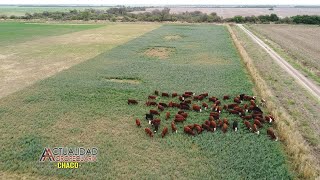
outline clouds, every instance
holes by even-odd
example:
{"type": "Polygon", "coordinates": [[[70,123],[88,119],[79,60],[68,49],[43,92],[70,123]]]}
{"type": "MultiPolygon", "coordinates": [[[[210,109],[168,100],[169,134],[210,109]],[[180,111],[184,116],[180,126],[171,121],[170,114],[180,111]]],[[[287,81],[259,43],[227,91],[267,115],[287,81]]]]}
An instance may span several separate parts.
{"type": "Polygon", "coordinates": [[[0,4],[109,4],[113,5],[128,4],[147,4],[158,5],[159,3],[164,4],[200,4],[224,5],[231,4],[237,4],[241,5],[245,4],[262,5],[268,4],[281,5],[290,5],[294,4],[301,5],[320,5],[320,0],[267,0],[263,1],[249,0],[197,0],[161,0],[163,1],[155,0],[0,0],[0,4]]]}

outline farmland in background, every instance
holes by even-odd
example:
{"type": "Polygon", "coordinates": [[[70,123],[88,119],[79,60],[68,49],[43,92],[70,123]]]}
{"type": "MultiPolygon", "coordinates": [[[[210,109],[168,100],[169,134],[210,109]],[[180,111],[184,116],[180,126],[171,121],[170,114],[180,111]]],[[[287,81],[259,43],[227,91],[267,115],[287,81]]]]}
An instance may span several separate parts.
{"type": "Polygon", "coordinates": [[[75,7],[68,6],[64,7],[64,6],[57,7],[51,6],[44,7],[38,6],[0,6],[0,15],[5,15],[9,16],[13,15],[18,16],[22,16],[26,14],[24,13],[41,13],[45,11],[52,12],[58,11],[61,12],[68,12],[71,10],[83,10],[92,8],[102,10],[106,10],[110,8],[108,7],[93,7],[87,6],[89,7],[79,6],[73,6],[75,7]]]}
{"type": "Polygon", "coordinates": [[[5,46],[11,44],[18,43],[43,37],[60,35],[79,31],[96,28],[98,27],[102,27],[104,25],[90,25],[92,24],[83,25],[55,24],[44,24],[38,23],[38,24],[14,22],[1,22],[0,25],[0,43],[1,41],[0,47],[5,46]]]}
{"type": "MultiPolygon", "coordinates": [[[[230,131],[223,135],[221,131],[214,133],[204,133],[195,137],[188,136],[182,132],[182,124],[178,125],[178,133],[169,135],[162,140],[157,133],[153,140],[146,136],[142,128],[137,128],[134,121],[137,118],[143,119],[145,113],[150,109],[143,105],[147,96],[156,89],[161,91],[182,93],[187,90],[194,91],[198,93],[205,92],[220,98],[227,93],[233,96],[242,93],[253,94],[253,85],[246,73],[228,32],[224,26],[204,25],[165,25],[125,44],[117,47],[90,60],[86,61],[5,98],[0,103],[0,129],[1,133],[0,144],[0,169],[11,172],[30,173],[48,176],[103,179],[108,178],[157,178],[168,179],[172,178],[205,179],[211,178],[218,179],[256,179],[260,178],[281,179],[293,178],[293,174],[289,171],[281,144],[270,140],[266,135],[264,128],[259,136],[245,130],[244,125],[240,122],[240,131],[236,133],[230,131]],[[82,164],[80,169],[61,171],[49,163],[37,163],[42,150],[46,146],[94,146],[99,148],[98,162],[94,163],[82,164]],[[128,106],[126,102],[129,97],[139,100],[140,104],[136,106],[128,106]]],[[[208,113],[192,113],[185,124],[202,122],[208,117],[208,113]]],[[[162,113],[162,124],[160,129],[169,125],[171,121],[165,121],[162,113]]],[[[237,116],[227,116],[231,122],[237,116]]],[[[142,120],[142,126],[147,127],[148,123],[142,120]]],[[[170,99],[160,98],[166,103],[170,99]]]]}
{"type": "Polygon", "coordinates": [[[248,27],[252,29],[257,34],[263,37],[262,39],[274,48],[278,52],[285,57],[285,59],[295,67],[309,76],[320,84],[320,60],[319,62],[320,46],[316,44],[320,41],[320,29],[318,26],[306,25],[264,25],[248,25],[248,27]]]}
{"type": "MultiPolygon", "coordinates": [[[[216,12],[218,16],[222,16],[224,18],[231,18],[238,15],[245,16],[253,16],[251,15],[257,16],[261,15],[272,14],[272,13],[276,14],[280,17],[286,17],[298,15],[320,15],[320,8],[293,8],[277,7],[273,9],[275,10],[269,10],[269,8],[195,8],[197,7],[191,8],[175,7],[171,7],[170,9],[170,13],[180,13],[188,11],[188,12],[197,11],[201,11],[201,12],[209,14],[213,12],[216,12]]],[[[150,12],[156,9],[163,9],[161,8],[146,8],[146,12],[150,12]]]]}

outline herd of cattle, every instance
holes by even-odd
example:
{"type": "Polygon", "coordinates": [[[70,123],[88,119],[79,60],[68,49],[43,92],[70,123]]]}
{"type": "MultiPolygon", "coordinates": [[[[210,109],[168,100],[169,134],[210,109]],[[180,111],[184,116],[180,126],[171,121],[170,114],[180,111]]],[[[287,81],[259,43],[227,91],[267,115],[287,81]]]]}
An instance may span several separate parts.
{"type": "MultiPolygon", "coordinates": [[[[154,107],[145,115],[145,119],[149,122],[150,127],[145,128],[146,134],[153,138],[153,133],[157,133],[161,124],[160,113],[169,108],[174,108],[179,111],[172,117],[168,110],[165,114],[165,120],[173,119],[171,125],[172,133],[177,133],[176,123],[186,122],[188,118],[188,112],[193,111],[200,113],[205,111],[210,113],[207,119],[201,124],[190,124],[184,126],[184,133],[194,136],[200,134],[204,131],[214,132],[220,129],[224,134],[228,131],[231,124],[227,118],[220,118],[221,113],[225,113],[232,114],[240,117],[232,121],[232,131],[238,131],[238,119],[241,119],[247,129],[251,132],[258,134],[260,133],[259,129],[261,129],[265,123],[273,123],[275,120],[272,115],[264,115],[262,110],[256,105],[256,96],[249,96],[245,94],[241,94],[233,98],[233,102],[228,104],[229,103],[222,104],[223,102],[230,101],[230,96],[226,95],[221,100],[213,96],[208,98],[208,93],[204,93],[197,95],[192,92],[186,92],[181,95],[174,93],[170,94],[164,92],[160,93],[156,90],[153,95],[149,95],[145,105],[149,107],[154,107]],[[173,98],[177,102],[170,101],[169,103],[157,102],[156,101],[160,95],[162,99],[167,98],[173,98]]],[[[267,135],[273,140],[277,141],[278,139],[271,127],[267,129],[267,135]]],[[[128,105],[133,105],[138,104],[138,101],[134,99],[128,99],[128,105]]],[[[168,133],[168,127],[164,127],[160,136],[165,137],[168,133]]],[[[141,123],[140,119],[136,119],[136,125],[141,128],[141,123]]]]}

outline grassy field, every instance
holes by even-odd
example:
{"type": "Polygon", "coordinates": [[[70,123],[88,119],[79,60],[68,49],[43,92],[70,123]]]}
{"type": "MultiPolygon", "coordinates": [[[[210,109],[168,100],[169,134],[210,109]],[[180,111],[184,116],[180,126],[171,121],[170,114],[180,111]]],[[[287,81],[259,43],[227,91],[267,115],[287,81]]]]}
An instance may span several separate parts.
{"type": "Polygon", "coordinates": [[[253,30],[257,34],[266,42],[284,57],[290,63],[295,67],[311,78],[315,80],[320,85],[320,63],[318,59],[320,47],[315,45],[316,43],[320,41],[320,30],[318,26],[306,25],[249,25],[248,27],[253,30]]]}
{"type": "Polygon", "coordinates": [[[10,37],[6,37],[8,42],[2,42],[8,45],[0,46],[0,57],[1,61],[0,70],[0,98],[31,84],[40,79],[43,79],[79,63],[94,57],[101,53],[111,49],[160,26],[156,24],[110,24],[102,26],[88,25],[82,25],[88,29],[81,28],[83,30],[65,34],[55,35],[53,34],[64,33],[60,26],[65,26],[63,31],[70,31],[74,30],[74,26],[66,25],[52,25],[32,24],[26,25],[21,23],[18,27],[15,23],[6,23],[1,25],[8,29],[6,25],[11,26],[16,26],[15,32],[10,37]],[[13,39],[27,33],[23,29],[28,29],[29,33],[42,31],[41,37],[37,36],[25,42],[16,43],[13,39]],[[42,32],[48,28],[50,32],[42,32]],[[52,34],[48,33],[55,32],[52,34]]]}
{"type": "Polygon", "coordinates": [[[15,6],[0,6],[0,15],[5,15],[9,16],[11,15],[22,16],[26,14],[24,13],[41,13],[45,11],[52,12],[58,11],[61,12],[68,12],[75,9],[78,10],[83,10],[92,8],[97,9],[104,10],[106,10],[110,7],[40,7],[42,6],[37,7],[15,6]]]}
{"type": "MultiPolygon", "coordinates": [[[[265,82],[267,87],[262,91],[272,94],[268,97],[270,102],[276,104],[277,111],[281,112],[280,116],[284,117],[281,123],[283,123],[292,131],[298,135],[294,136],[292,132],[283,131],[278,133],[282,136],[291,135],[285,144],[287,145],[286,150],[293,155],[293,159],[295,159],[294,165],[298,171],[303,171],[303,164],[308,162],[305,160],[316,162],[316,164],[313,168],[317,169],[320,167],[320,133],[320,125],[319,121],[320,116],[319,112],[320,106],[319,102],[303,88],[293,78],[289,77],[285,70],[278,66],[270,56],[261,48],[257,48],[256,45],[240,28],[233,26],[232,28],[240,42],[241,43],[252,60],[254,68],[256,68],[258,72],[265,82]],[[302,151],[297,143],[303,146],[302,151]],[[300,134],[304,137],[301,141],[300,134]],[[304,154],[298,156],[299,153],[304,154]]],[[[307,170],[306,172],[301,172],[308,174],[307,170]]],[[[320,173],[318,169],[318,176],[320,173]]]]}
{"type": "Polygon", "coordinates": [[[1,43],[0,46],[4,46],[10,44],[23,42],[29,40],[33,40],[33,39],[42,37],[60,35],[79,31],[84,30],[100,27],[104,26],[102,25],[67,25],[61,24],[63,25],[53,24],[32,24],[16,22],[1,22],[0,25],[0,39],[1,43]]]}
{"type": "MultiPolygon", "coordinates": [[[[159,133],[152,139],[146,136],[143,129],[137,128],[134,122],[135,118],[142,118],[149,108],[143,106],[146,96],[156,89],[171,92],[176,91],[180,93],[189,90],[197,92],[205,92],[220,97],[225,94],[235,95],[243,92],[253,94],[253,86],[246,73],[228,32],[224,26],[204,25],[165,25],[140,37],[89,60],[84,62],[3,99],[0,103],[1,136],[0,141],[0,170],[5,171],[23,173],[31,173],[43,176],[51,176],[71,178],[98,179],[114,178],[127,179],[177,179],[257,179],[261,178],[280,179],[290,179],[295,176],[289,169],[280,143],[269,140],[264,129],[259,136],[246,131],[241,122],[239,133],[229,132],[223,135],[220,131],[215,133],[204,133],[195,137],[188,136],[182,132],[182,124],[178,125],[179,129],[177,134],[170,134],[164,139],[159,138],[159,133]],[[99,148],[98,162],[94,163],[83,164],[78,170],[59,170],[53,164],[37,162],[44,146],[84,146],[89,147],[94,146],[99,148]],[[128,106],[126,102],[128,98],[140,99],[140,106],[128,106]],[[109,79],[123,79],[128,80],[122,83],[109,79]],[[167,38],[172,36],[181,38],[167,38]],[[133,79],[135,83],[128,83],[133,79]]],[[[207,118],[208,114],[191,113],[187,123],[200,122],[207,118]]],[[[169,126],[170,121],[163,121],[161,127],[169,126]]],[[[142,127],[148,127],[147,122],[143,121],[142,127]]],[[[233,115],[228,119],[235,119],[233,115]]]]}

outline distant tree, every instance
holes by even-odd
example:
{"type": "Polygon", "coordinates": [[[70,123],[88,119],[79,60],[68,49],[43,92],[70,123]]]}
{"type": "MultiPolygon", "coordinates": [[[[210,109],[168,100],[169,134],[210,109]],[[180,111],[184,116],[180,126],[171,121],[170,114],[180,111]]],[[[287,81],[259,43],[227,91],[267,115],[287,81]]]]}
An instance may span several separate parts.
{"type": "Polygon", "coordinates": [[[9,17],[6,15],[0,15],[0,19],[7,19],[9,17]]]}
{"type": "Polygon", "coordinates": [[[237,23],[243,23],[245,19],[244,18],[243,16],[234,16],[233,21],[237,23]]]}
{"type": "Polygon", "coordinates": [[[272,22],[279,21],[279,17],[275,14],[271,14],[270,17],[270,19],[268,19],[272,22]]]}

